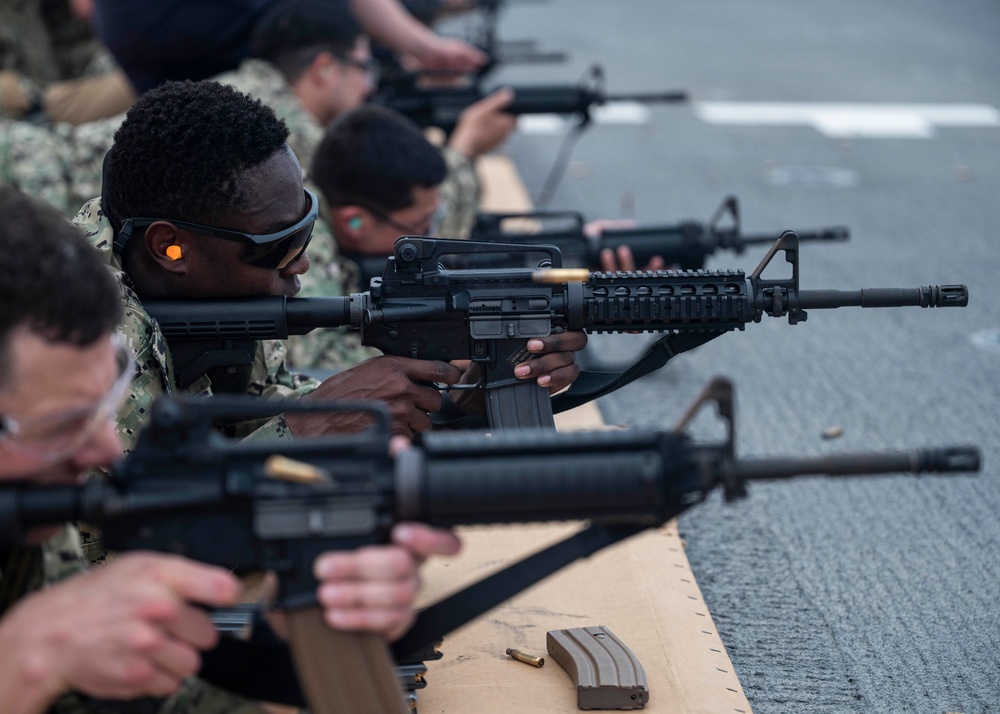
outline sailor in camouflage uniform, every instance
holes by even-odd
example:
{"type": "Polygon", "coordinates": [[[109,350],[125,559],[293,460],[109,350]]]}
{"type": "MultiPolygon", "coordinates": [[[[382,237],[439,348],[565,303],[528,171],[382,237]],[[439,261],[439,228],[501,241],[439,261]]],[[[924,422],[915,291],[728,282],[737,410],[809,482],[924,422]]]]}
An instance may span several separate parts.
{"type": "MultiPolygon", "coordinates": [[[[339,115],[362,104],[378,83],[377,66],[371,55],[368,40],[349,13],[332,8],[328,3],[304,1],[277,3],[256,24],[251,44],[252,58],[245,60],[237,70],[219,75],[215,78],[257,98],[274,109],[290,128],[289,144],[304,167],[309,166],[327,124],[339,115]]],[[[474,166],[475,159],[501,143],[513,128],[514,119],[500,110],[508,101],[481,104],[473,120],[461,122],[455,138],[442,149],[450,171],[442,192],[444,231],[455,237],[465,237],[472,226],[482,190],[474,166]]]]}
{"type": "MultiPolygon", "coordinates": [[[[289,143],[304,167],[309,167],[324,134],[323,127],[338,116],[361,105],[377,83],[368,41],[348,14],[341,15],[322,2],[278,3],[257,22],[251,48],[256,59],[245,60],[238,70],[216,77],[270,105],[290,128],[289,143]]],[[[464,113],[449,143],[440,151],[448,167],[440,187],[440,204],[436,212],[437,230],[448,237],[467,237],[478,209],[481,191],[474,160],[499,145],[515,126],[516,118],[501,111],[514,97],[506,90],[476,103],[464,113]]],[[[345,330],[318,332],[289,340],[290,363],[298,367],[337,371],[378,353],[360,345],[356,334],[345,330]]],[[[340,257],[334,242],[315,240],[310,252],[311,270],[302,277],[302,296],[332,296],[348,294],[365,286],[358,284],[356,266],[340,257]]],[[[326,218],[325,204],[320,214],[326,218]]]]}
{"type": "MultiPolygon", "coordinates": [[[[192,603],[221,607],[235,603],[240,586],[227,571],[170,556],[134,554],[88,573],[74,527],[34,529],[22,534],[23,544],[0,547],[0,700],[4,714],[145,714],[154,712],[260,714],[258,705],[189,679],[181,697],[162,710],[163,696],[176,689],[197,665],[196,651],[211,646],[217,636],[205,611],[192,603]],[[141,697],[136,702],[99,704],[81,693],[103,698],[141,697]],[[136,647],[136,635],[144,632],[156,638],[136,647]]],[[[0,481],[32,481],[54,485],[76,482],[83,468],[106,465],[120,454],[120,445],[109,417],[131,374],[130,360],[112,335],[121,312],[115,285],[85,241],[51,209],[9,188],[0,188],[0,249],[9,259],[0,263],[0,481]]]]}
{"type": "MultiPolygon", "coordinates": [[[[216,77],[257,98],[274,109],[291,131],[288,142],[303,167],[309,166],[326,124],[338,114],[360,105],[373,89],[372,63],[368,43],[350,15],[324,2],[279,3],[261,19],[254,36],[254,55],[268,59],[248,59],[236,70],[216,77]]],[[[50,201],[70,217],[84,201],[100,193],[101,162],[112,142],[113,134],[124,118],[124,114],[76,126],[57,123],[48,128],[0,120],[0,181],[50,201]]],[[[476,158],[498,146],[513,127],[513,118],[500,110],[511,98],[503,93],[476,103],[443,150],[450,172],[442,187],[441,234],[453,237],[466,237],[478,209],[481,190],[474,163],[476,158]]]]}
{"type": "MultiPolygon", "coordinates": [[[[254,37],[255,54],[269,59],[246,59],[237,70],[217,77],[270,106],[291,130],[287,141],[303,166],[308,166],[323,135],[323,126],[336,115],[361,104],[375,85],[368,42],[350,15],[322,2],[279,3],[259,21],[254,37]]],[[[51,130],[22,122],[0,121],[0,184],[14,185],[72,216],[83,202],[101,192],[101,164],[124,115],[80,125],[54,124],[51,130]]],[[[449,170],[440,188],[439,229],[442,235],[465,238],[474,220],[481,192],[473,160],[497,146],[513,128],[515,119],[501,110],[512,98],[505,92],[483,100],[467,110],[448,145],[441,149],[449,170]]],[[[380,354],[361,345],[358,334],[343,328],[295,338],[289,342],[289,365],[337,372],[380,354]]],[[[310,253],[312,269],[301,278],[303,296],[340,296],[359,289],[354,264],[339,257],[321,206],[321,219],[317,222],[310,253]]],[[[97,230],[92,217],[86,220],[88,231],[97,230]]]]}
{"type": "MultiPolygon", "coordinates": [[[[285,143],[287,129],[268,107],[226,85],[212,82],[170,83],[145,94],[128,113],[109,154],[102,203],[90,202],[75,221],[113,264],[121,281],[127,326],[124,336],[138,350],[141,367],[135,401],[126,404],[126,412],[144,416],[153,397],[175,390],[176,370],[158,328],[141,307],[141,300],[149,298],[203,298],[297,294],[300,277],[310,266],[306,250],[319,209],[317,198],[303,189],[300,167],[285,143]]],[[[377,357],[321,383],[291,374],[284,366],[281,345],[257,349],[257,359],[241,385],[229,385],[223,390],[265,396],[380,399],[391,405],[395,429],[406,436],[429,427],[428,412],[440,408],[441,394],[420,382],[457,383],[462,373],[448,363],[395,357],[377,357]]],[[[300,429],[307,433],[354,430],[362,427],[359,415],[331,414],[327,419],[296,413],[268,424],[267,435],[283,437],[300,429]]],[[[185,388],[201,393],[220,391],[206,376],[185,388]]],[[[544,364],[560,367],[554,359],[544,364]]]]}
{"type": "MultiPolygon", "coordinates": [[[[139,553],[120,555],[106,565],[87,570],[73,527],[34,529],[22,535],[25,545],[0,547],[0,699],[5,714],[264,714],[260,705],[190,677],[199,664],[195,651],[213,646],[217,636],[204,607],[234,605],[239,592],[237,580],[225,570],[166,555],[139,553]]],[[[54,211],[10,188],[0,188],[0,251],[13,258],[0,264],[0,481],[26,480],[55,485],[78,482],[81,469],[106,466],[121,453],[122,445],[110,418],[127,391],[136,369],[129,350],[113,332],[122,315],[119,286],[86,241],[54,211]]],[[[330,622],[398,637],[412,620],[418,564],[431,554],[453,553],[459,545],[453,534],[411,524],[392,533],[396,545],[352,553],[330,553],[319,557],[314,568],[321,577],[318,599],[330,622]],[[336,574],[346,572],[366,573],[360,580],[336,574]]]]}

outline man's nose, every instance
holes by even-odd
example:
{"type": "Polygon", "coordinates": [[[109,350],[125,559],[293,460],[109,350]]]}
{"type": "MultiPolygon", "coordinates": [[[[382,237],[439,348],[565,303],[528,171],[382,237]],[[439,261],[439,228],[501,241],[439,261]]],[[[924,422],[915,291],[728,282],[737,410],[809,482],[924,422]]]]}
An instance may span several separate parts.
{"type": "Polygon", "coordinates": [[[280,270],[281,277],[286,278],[304,274],[310,269],[310,261],[307,252],[303,252],[299,257],[280,270]]]}

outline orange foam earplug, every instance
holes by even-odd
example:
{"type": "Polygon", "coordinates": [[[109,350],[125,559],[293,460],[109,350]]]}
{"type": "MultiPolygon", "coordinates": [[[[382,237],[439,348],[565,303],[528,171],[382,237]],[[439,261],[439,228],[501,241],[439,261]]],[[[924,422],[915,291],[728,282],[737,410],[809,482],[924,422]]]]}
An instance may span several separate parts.
{"type": "Polygon", "coordinates": [[[182,251],[180,246],[176,245],[171,245],[166,248],[165,253],[168,258],[172,260],[176,260],[180,259],[182,255],[182,251]]]}

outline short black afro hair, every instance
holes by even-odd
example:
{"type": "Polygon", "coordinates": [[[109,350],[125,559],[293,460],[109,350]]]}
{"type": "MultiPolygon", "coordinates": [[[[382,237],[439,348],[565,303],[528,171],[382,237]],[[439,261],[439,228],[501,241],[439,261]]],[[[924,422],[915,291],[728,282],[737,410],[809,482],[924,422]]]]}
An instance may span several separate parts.
{"type": "Polygon", "coordinates": [[[104,209],[116,223],[128,218],[163,218],[211,224],[243,208],[246,197],[240,179],[244,173],[262,164],[285,146],[290,131],[271,108],[227,85],[211,81],[191,82],[167,82],[142,95],[128,112],[123,123],[116,132],[105,166],[104,209]]]}
{"type": "Polygon", "coordinates": [[[263,13],[254,26],[250,42],[250,55],[267,61],[277,67],[289,82],[296,81],[305,69],[321,51],[326,51],[340,58],[348,56],[354,48],[362,32],[360,27],[348,9],[328,0],[281,0],[274,3],[263,13]]]}
{"type": "Polygon", "coordinates": [[[419,127],[405,116],[389,108],[376,105],[364,105],[339,116],[329,124],[313,158],[310,175],[331,205],[340,206],[358,203],[374,207],[388,213],[409,207],[413,202],[413,189],[417,186],[428,188],[439,186],[447,176],[447,165],[440,151],[427,140],[419,127]]]}

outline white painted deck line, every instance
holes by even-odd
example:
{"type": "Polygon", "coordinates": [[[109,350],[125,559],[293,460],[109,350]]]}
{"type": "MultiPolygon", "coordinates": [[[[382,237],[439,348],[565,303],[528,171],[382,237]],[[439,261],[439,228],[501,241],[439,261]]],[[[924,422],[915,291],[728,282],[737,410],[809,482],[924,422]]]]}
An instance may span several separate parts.
{"type": "MultiPolygon", "coordinates": [[[[593,123],[605,125],[642,125],[650,123],[651,113],[649,107],[637,102],[620,101],[608,103],[594,108],[591,113],[593,123]]],[[[546,134],[563,134],[569,127],[578,123],[578,118],[552,114],[528,114],[519,116],[517,129],[520,133],[541,135],[546,134]]]]}
{"type": "Polygon", "coordinates": [[[801,125],[811,126],[830,138],[931,138],[938,127],[1000,127],[1000,112],[994,106],[983,104],[914,104],[892,103],[808,103],[768,102],[695,102],[694,109],[696,116],[708,123],[728,125],[788,126],[801,125]]]}

